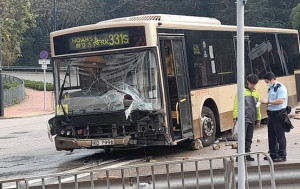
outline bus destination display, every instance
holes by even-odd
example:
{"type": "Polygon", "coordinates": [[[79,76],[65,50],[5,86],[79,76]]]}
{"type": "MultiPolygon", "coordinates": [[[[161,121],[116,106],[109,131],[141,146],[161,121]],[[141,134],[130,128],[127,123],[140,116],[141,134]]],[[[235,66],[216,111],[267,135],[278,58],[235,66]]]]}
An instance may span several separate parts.
{"type": "Polygon", "coordinates": [[[129,32],[127,31],[122,31],[118,32],[112,32],[102,33],[97,35],[93,35],[81,36],[71,37],[69,40],[69,46],[70,50],[78,50],[95,48],[102,47],[107,47],[114,46],[125,45],[130,43],[130,39],[129,32]]]}
{"type": "Polygon", "coordinates": [[[53,37],[55,55],[68,55],[72,54],[90,52],[106,50],[115,49],[127,48],[131,47],[146,46],[145,26],[133,26],[131,27],[121,27],[115,28],[97,29],[78,32],[61,35],[53,37]]]}

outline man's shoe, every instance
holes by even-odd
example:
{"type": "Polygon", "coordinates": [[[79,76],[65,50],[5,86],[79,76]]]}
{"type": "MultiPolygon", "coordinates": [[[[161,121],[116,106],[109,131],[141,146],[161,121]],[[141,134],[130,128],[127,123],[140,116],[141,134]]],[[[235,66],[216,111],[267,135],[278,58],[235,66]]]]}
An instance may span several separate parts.
{"type": "Polygon", "coordinates": [[[274,157],[273,162],[282,162],[287,161],[286,157],[277,157],[279,158],[275,158],[274,157]]]}
{"type": "Polygon", "coordinates": [[[246,158],[247,161],[254,161],[255,159],[249,155],[247,155],[246,158]]]}

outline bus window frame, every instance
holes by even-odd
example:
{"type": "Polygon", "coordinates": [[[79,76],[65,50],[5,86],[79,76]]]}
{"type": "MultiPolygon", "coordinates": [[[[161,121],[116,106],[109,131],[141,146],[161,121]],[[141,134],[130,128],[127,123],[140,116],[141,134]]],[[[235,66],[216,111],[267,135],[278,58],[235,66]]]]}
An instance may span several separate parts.
{"type": "Polygon", "coordinates": [[[56,85],[54,83],[55,95],[55,107],[57,106],[58,96],[61,86],[61,82],[60,75],[56,73],[62,70],[59,68],[61,68],[59,63],[56,63],[56,60],[62,59],[77,58],[91,56],[107,55],[125,53],[140,51],[144,51],[148,50],[151,51],[152,49],[155,54],[155,59],[157,68],[158,84],[159,84],[158,89],[159,87],[161,110],[163,110],[164,109],[162,87],[162,80],[160,71],[159,67],[160,67],[159,57],[157,56],[161,55],[158,52],[157,46],[149,46],[145,47],[131,48],[122,49],[118,49],[106,51],[100,51],[89,53],[84,53],[79,55],[77,54],[73,54],[69,56],[57,57],[53,58],[56,71],[52,73],[54,74],[54,80],[58,79],[58,81],[55,81],[56,85]]]}

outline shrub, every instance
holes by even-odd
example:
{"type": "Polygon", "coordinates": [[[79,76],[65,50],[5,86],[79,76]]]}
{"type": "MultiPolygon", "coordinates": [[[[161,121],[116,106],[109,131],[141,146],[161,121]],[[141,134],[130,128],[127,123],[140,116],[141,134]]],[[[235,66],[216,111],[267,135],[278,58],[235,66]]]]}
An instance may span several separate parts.
{"type": "Polygon", "coordinates": [[[3,89],[8,89],[20,86],[20,84],[18,82],[14,81],[3,81],[3,89]]]}
{"type": "MultiPolygon", "coordinates": [[[[42,81],[38,81],[24,80],[25,84],[25,88],[26,87],[37,90],[43,91],[44,89],[44,83],[42,81]]],[[[54,88],[52,83],[46,83],[46,90],[49,91],[53,91],[53,87],[54,88]]]]}

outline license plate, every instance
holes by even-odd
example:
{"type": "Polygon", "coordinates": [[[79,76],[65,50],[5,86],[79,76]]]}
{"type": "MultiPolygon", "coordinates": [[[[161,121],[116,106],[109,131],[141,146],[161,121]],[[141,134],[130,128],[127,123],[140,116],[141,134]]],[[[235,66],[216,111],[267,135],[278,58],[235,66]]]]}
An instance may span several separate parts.
{"type": "Polygon", "coordinates": [[[92,142],[92,146],[103,146],[110,145],[114,145],[114,140],[112,139],[102,139],[100,140],[93,140],[92,142]]]}

